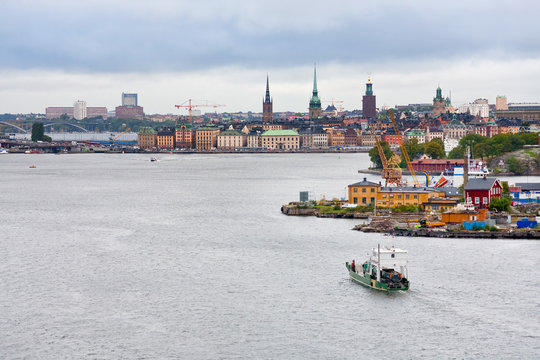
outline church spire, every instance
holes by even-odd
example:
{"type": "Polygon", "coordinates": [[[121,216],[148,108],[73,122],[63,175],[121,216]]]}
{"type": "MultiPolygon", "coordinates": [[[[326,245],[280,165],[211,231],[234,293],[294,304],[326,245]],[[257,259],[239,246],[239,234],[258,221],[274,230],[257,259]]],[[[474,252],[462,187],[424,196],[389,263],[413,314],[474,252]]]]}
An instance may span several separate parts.
{"type": "Polygon", "coordinates": [[[270,93],[269,88],[269,82],[268,73],[267,75],[267,80],[266,89],[266,93],[264,103],[269,104],[267,103],[271,103],[270,93]]]}
{"type": "Polygon", "coordinates": [[[316,75],[316,65],[314,65],[314,75],[313,92],[313,96],[318,96],[317,84],[316,75]]]}

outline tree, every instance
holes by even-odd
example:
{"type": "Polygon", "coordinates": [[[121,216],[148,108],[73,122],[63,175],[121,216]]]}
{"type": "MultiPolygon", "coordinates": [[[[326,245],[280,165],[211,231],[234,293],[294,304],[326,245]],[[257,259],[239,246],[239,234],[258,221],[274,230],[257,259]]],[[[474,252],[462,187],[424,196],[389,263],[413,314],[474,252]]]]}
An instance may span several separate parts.
{"type": "Polygon", "coordinates": [[[459,145],[453,149],[449,152],[448,157],[450,159],[463,159],[465,155],[465,149],[459,145]]]}
{"type": "Polygon", "coordinates": [[[414,138],[413,138],[404,142],[403,146],[404,145],[406,149],[410,159],[413,160],[419,155],[423,154],[424,152],[424,145],[418,143],[418,139],[414,138]]]}
{"type": "Polygon", "coordinates": [[[502,197],[495,197],[493,198],[492,198],[489,204],[489,209],[491,210],[506,211],[510,211],[510,199],[502,197]]]}
{"type": "Polygon", "coordinates": [[[60,121],[65,122],[69,121],[70,119],[70,117],[65,113],[61,115],[59,119],[60,121]]]}
{"type": "MultiPolygon", "coordinates": [[[[377,146],[374,146],[369,152],[370,159],[372,163],[374,163],[376,168],[382,168],[382,162],[378,151],[377,146]]],[[[389,144],[385,141],[381,141],[380,143],[383,150],[384,156],[388,159],[394,154],[390,148],[389,144]]]]}
{"type": "Polygon", "coordinates": [[[475,158],[476,154],[473,152],[475,144],[482,142],[486,140],[486,137],[480,136],[482,135],[473,134],[469,134],[464,137],[459,141],[459,145],[465,149],[468,147],[472,148],[471,149],[471,158],[475,158]]]}
{"type": "Polygon", "coordinates": [[[436,142],[440,144],[442,147],[444,151],[444,143],[442,139],[438,138],[434,138],[430,141],[432,142],[436,142]]]}
{"type": "Polygon", "coordinates": [[[44,127],[43,123],[39,122],[35,122],[32,126],[32,131],[31,140],[35,142],[36,141],[43,141],[44,133],[44,127]]]}
{"type": "Polygon", "coordinates": [[[438,142],[434,142],[432,141],[430,142],[425,144],[424,149],[424,153],[434,159],[440,158],[444,158],[445,156],[444,148],[438,142]]]}
{"type": "Polygon", "coordinates": [[[512,155],[507,161],[508,170],[516,175],[521,175],[525,173],[526,169],[526,164],[523,163],[514,157],[512,155]]]}

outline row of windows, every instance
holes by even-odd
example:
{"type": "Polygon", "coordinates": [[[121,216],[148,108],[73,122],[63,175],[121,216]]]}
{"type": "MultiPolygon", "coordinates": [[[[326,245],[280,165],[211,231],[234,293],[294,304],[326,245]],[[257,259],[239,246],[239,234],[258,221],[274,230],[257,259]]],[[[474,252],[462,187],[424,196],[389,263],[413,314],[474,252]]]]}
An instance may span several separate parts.
{"type": "MultiPolygon", "coordinates": [[[[364,193],[366,192],[366,188],[364,186],[362,189],[363,194],[364,193]]],[[[358,188],[353,188],[353,192],[356,192],[354,193],[358,192],[358,188]]],[[[370,188],[370,189],[372,193],[375,192],[375,188],[370,188]]]]}

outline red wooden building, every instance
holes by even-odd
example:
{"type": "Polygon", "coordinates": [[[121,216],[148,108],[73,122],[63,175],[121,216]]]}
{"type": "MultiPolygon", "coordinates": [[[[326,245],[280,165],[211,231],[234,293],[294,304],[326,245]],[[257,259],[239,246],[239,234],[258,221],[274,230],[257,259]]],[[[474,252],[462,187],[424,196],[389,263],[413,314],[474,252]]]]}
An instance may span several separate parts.
{"type": "Polygon", "coordinates": [[[494,178],[474,178],[468,180],[467,184],[464,188],[465,196],[465,201],[473,204],[477,208],[487,208],[492,198],[496,197],[500,197],[502,193],[502,186],[498,180],[494,178]]]}

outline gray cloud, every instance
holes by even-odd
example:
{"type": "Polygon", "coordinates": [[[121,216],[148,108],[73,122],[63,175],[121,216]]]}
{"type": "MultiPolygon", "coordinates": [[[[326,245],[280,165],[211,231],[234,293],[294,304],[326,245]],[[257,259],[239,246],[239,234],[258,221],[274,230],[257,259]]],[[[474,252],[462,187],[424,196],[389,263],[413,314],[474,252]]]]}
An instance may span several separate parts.
{"type": "Polygon", "coordinates": [[[481,56],[498,57],[518,56],[539,57],[540,43],[535,39],[540,30],[540,24],[536,19],[540,6],[537,1],[456,1],[444,3],[429,1],[404,2],[395,0],[369,1],[277,1],[261,3],[250,1],[123,1],[96,1],[80,3],[69,1],[6,1],[0,7],[0,68],[28,69],[33,68],[96,72],[169,71],[191,71],[223,66],[241,66],[252,68],[299,66],[313,61],[350,63],[428,59],[456,59],[481,56]]]}

